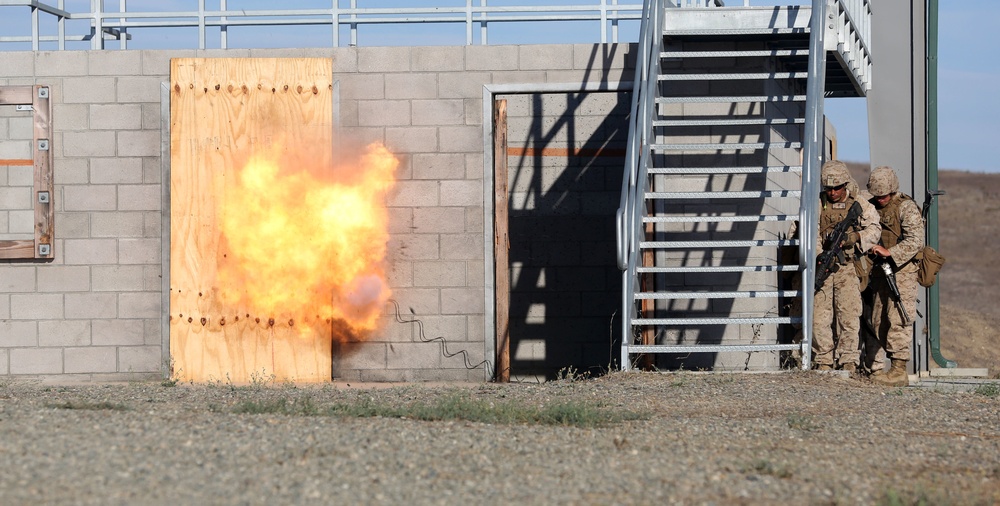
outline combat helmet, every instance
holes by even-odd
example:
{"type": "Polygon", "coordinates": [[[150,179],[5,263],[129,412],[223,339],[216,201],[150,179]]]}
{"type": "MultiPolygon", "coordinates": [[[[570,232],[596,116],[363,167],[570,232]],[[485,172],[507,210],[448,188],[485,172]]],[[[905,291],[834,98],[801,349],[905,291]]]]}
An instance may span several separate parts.
{"type": "Polygon", "coordinates": [[[845,163],[838,160],[830,160],[823,164],[821,171],[821,186],[825,188],[836,187],[851,181],[851,176],[845,163]]]}
{"type": "Polygon", "coordinates": [[[869,191],[873,196],[880,197],[899,191],[899,183],[898,178],[894,170],[888,166],[878,166],[871,172],[867,186],[869,191]]]}

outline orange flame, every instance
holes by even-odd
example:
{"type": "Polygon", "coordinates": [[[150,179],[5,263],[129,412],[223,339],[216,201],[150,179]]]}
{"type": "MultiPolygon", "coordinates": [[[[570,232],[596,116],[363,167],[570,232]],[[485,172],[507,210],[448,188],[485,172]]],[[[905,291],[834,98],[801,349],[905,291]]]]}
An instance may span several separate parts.
{"type": "Polygon", "coordinates": [[[227,303],[241,303],[250,312],[290,318],[301,335],[312,334],[312,328],[322,320],[343,322],[356,333],[374,329],[381,308],[391,294],[384,275],[384,262],[388,237],[388,216],[384,198],[395,183],[394,174],[399,162],[384,146],[371,144],[361,154],[331,163],[328,156],[284,153],[280,142],[266,151],[253,154],[226,189],[225,208],[221,214],[221,229],[225,244],[219,263],[220,294],[227,303]]]}

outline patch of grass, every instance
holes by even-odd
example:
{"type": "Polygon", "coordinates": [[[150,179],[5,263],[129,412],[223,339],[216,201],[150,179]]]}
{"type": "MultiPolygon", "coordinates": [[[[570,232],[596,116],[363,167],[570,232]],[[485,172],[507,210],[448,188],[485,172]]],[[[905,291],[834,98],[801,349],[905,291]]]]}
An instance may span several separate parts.
{"type": "Polygon", "coordinates": [[[175,378],[169,378],[161,381],[160,385],[163,387],[174,387],[178,384],[179,380],[175,378]]]}
{"type": "Polygon", "coordinates": [[[351,402],[342,402],[324,406],[317,406],[310,397],[291,402],[283,398],[271,400],[243,400],[233,408],[233,412],[251,414],[278,414],[298,416],[329,416],[362,418],[373,417],[396,418],[429,421],[466,421],[504,425],[523,424],[587,427],[603,426],[630,420],[644,419],[646,415],[637,413],[613,411],[591,403],[568,401],[539,406],[531,406],[508,401],[478,399],[465,392],[452,392],[428,401],[418,401],[399,405],[378,401],[370,397],[363,397],[351,402]]]}
{"type": "Polygon", "coordinates": [[[741,470],[745,473],[752,473],[762,475],[768,475],[783,479],[786,479],[792,477],[792,471],[787,467],[783,465],[779,465],[765,459],[756,459],[741,470]]]}
{"type": "Polygon", "coordinates": [[[987,383],[977,387],[973,392],[978,395],[992,398],[1000,396],[1000,384],[994,383],[987,383]]]}
{"type": "Polygon", "coordinates": [[[66,402],[47,404],[47,406],[58,409],[77,410],[99,410],[122,411],[127,411],[128,407],[122,404],[114,403],[107,401],[96,402],[82,401],[64,401],[66,402]]]}
{"type": "Polygon", "coordinates": [[[786,417],[786,421],[789,427],[796,430],[811,431],[817,429],[818,426],[811,416],[796,413],[792,413],[786,417]]]}
{"type": "Polygon", "coordinates": [[[931,498],[927,493],[920,491],[909,494],[890,488],[883,493],[876,503],[877,506],[925,506],[950,504],[950,502],[940,498],[931,498]]]}

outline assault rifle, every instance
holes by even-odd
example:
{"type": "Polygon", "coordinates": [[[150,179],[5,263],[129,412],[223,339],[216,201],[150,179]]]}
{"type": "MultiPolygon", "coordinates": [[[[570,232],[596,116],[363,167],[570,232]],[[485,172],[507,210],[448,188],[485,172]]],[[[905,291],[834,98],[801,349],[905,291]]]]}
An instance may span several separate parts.
{"type": "Polygon", "coordinates": [[[909,325],[912,321],[902,303],[901,297],[894,271],[894,262],[891,257],[883,258],[879,263],[885,276],[886,283],[889,289],[890,295],[895,305],[901,313],[904,325],[909,325]]]}
{"type": "Polygon", "coordinates": [[[850,228],[855,224],[863,212],[859,202],[855,201],[849,210],[846,217],[841,222],[834,226],[824,243],[824,250],[817,258],[817,268],[815,278],[815,292],[820,290],[826,278],[839,270],[840,264],[846,261],[842,244],[850,232],[850,228]]]}

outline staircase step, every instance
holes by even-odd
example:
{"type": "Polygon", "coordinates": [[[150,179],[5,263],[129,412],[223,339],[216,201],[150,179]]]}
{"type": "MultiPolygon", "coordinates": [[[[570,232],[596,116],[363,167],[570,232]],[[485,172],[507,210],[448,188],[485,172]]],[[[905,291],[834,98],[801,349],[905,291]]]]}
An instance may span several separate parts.
{"type": "Polygon", "coordinates": [[[637,292],[635,295],[635,300],[683,300],[706,299],[732,299],[755,298],[773,298],[796,297],[803,295],[801,290],[771,290],[769,291],[745,291],[723,292],[637,292]]]}
{"type": "Polygon", "coordinates": [[[709,273],[732,272],[790,272],[799,270],[799,265],[762,265],[760,266],[703,266],[681,267],[637,267],[637,272],[642,273],[709,273]]]}
{"type": "Polygon", "coordinates": [[[804,102],[806,99],[806,95],[753,95],[749,96],[690,96],[660,97],[655,99],[656,104],[676,104],[699,103],[735,103],[778,102],[804,102]]]}
{"type": "Polygon", "coordinates": [[[629,353],[689,353],[708,352],[712,353],[729,352],[776,351],[787,351],[800,350],[803,346],[800,344],[788,343],[790,344],[773,344],[717,345],[702,344],[696,345],[625,345],[629,353]]]}
{"type": "Polygon", "coordinates": [[[662,51],[659,58],[713,58],[717,57],[721,58],[744,57],[763,57],[808,56],[809,49],[774,49],[772,50],[721,51],[662,51]]]}
{"type": "Polygon", "coordinates": [[[654,151],[700,151],[709,150],[713,151],[724,150],[757,150],[773,148],[801,149],[801,142],[764,142],[762,143],[695,143],[673,144],[650,144],[650,149],[654,151]]]}
{"type": "Polygon", "coordinates": [[[653,120],[652,125],[655,127],[677,127],[700,126],[743,126],[766,125],[781,125],[804,124],[804,118],[752,118],[748,119],[734,118],[728,119],[677,120],[653,120]]]}
{"type": "Polygon", "coordinates": [[[801,317],[711,317],[699,318],[695,318],[637,318],[633,319],[633,325],[675,325],[679,326],[684,325],[727,325],[750,324],[782,324],[801,323],[801,317]]]}
{"type": "Polygon", "coordinates": [[[777,172],[794,172],[801,173],[802,166],[759,166],[757,167],[680,167],[660,168],[654,167],[647,170],[648,174],[696,175],[713,174],[759,174],[777,172]]]}
{"type": "Polygon", "coordinates": [[[798,197],[802,194],[800,190],[765,190],[763,191],[720,191],[682,192],[646,192],[644,197],[648,200],[657,199],[705,199],[709,198],[722,199],[736,199],[782,197],[798,197]]]}
{"type": "Polygon", "coordinates": [[[712,73],[690,74],[660,74],[657,81],[685,81],[718,80],[734,81],[743,80],[762,80],[785,79],[807,79],[808,72],[757,72],[755,73],[712,73]]]}
{"type": "Polygon", "coordinates": [[[718,241],[640,241],[640,248],[647,249],[671,249],[704,248],[708,249],[719,248],[739,248],[763,246],[798,246],[799,240],[720,240],[718,241]]]}
{"type": "Polygon", "coordinates": [[[642,223],[724,223],[747,222],[780,222],[795,221],[800,217],[796,215],[755,215],[751,216],[646,216],[642,218],[642,223]]]}
{"type": "Polygon", "coordinates": [[[665,36],[717,36],[740,35],[777,35],[800,34],[808,34],[810,29],[800,27],[784,28],[754,27],[752,28],[712,29],[668,29],[663,31],[665,36]]]}

